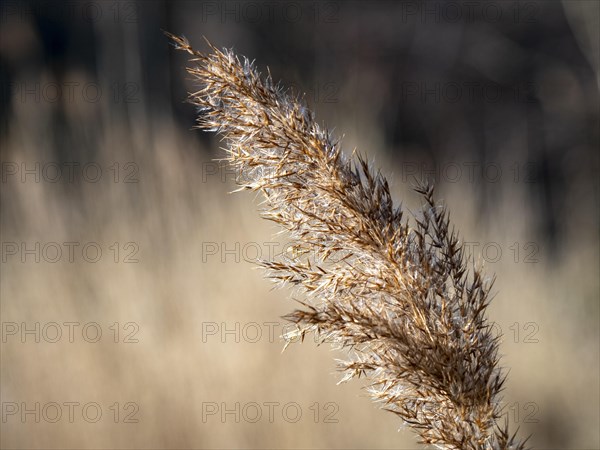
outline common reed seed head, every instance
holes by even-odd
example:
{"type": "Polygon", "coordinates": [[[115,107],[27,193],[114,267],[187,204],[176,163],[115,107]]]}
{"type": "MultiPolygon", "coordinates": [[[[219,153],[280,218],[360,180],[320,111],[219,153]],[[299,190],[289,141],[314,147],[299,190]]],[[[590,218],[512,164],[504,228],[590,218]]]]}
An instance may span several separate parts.
{"type": "Polygon", "coordinates": [[[499,424],[502,414],[499,396],[506,379],[499,367],[499,341],[485,315],[493,279],[486,279],[478,268],[468,268],[463,244],[451,224],[447,209],[435,203],[433,186],[418,182],[415,191],[423,197],[423,210],[409,218],[393,203],[386,178],[372,170],[361,156],[350,158],[343,154],[339,143],[328,130],[318,125],[312,113],[300,99],[289,95],[267,75],[263,79],[247,58],[240,59],[230,50],[220,50],[207,42],[211,53],[195,51],[185,39],[168,34],[177,48],[191,54],[189,73],[199,87],[188,99],[199,108],[198,128],[221,133],[227,144],[227,160],[237,169],[239,188],[260,191],[264,196],[262,216],[281,225],[291,239],[293,251],[275,259],[259,262],[276,283],[296,286],[305,294],[300,307],[284,317],[296,325],[297,337],[313,331],[321,341],[334,343],[349,350],[349,359],[339,364],[344,380],[364,376],[370,378],[369,393],[385,409],[397,415],[417,433],[421,442],[445,449],[476,450],[525,449],[525,444],[508,433],[508,423],[499,424]]]}

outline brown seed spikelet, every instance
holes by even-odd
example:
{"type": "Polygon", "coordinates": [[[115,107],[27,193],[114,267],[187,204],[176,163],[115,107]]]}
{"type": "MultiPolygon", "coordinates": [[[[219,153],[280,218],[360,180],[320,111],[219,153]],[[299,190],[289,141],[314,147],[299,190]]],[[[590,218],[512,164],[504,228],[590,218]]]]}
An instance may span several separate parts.
{"type": "Polygon", "coordinates": [[[267,76],[263,80],[248,59],[241,60],[228,50],[221,51],[210,44],[211,54],[195,51],[186,40],[169,34],[178,48],[192,54],[190,73],[201,89],[190,94],[190,101],[199,107],[198,127],[223,134],[228,146],[228,159],[238,170],[238,183],[244,188],[263,192],[265,199],[263,216],[280,224],[289,233],[294,251],[274,260],[261,262],[275,282],[297,285],[307,297],[301,308],[285,316],[296,325],[299,337],[314,331],[321,340],[351,349],[351,360],[340,363],[346,379],[366,375],[371,381],[369,392],[384,408],[397,414],[417,432],[422,442],[446,449],[522,449],[526,447],[507,432],[508,425],[497,423],[502,416],[499,395],[505,380],[498,365],[498,341],[485,317],[491,285],[476,268],[468,269],[463,247],[456,232],[450,227],[448,211],[435,203],[431,185],[419,184],[415,190],[424,197],[425,207],[410,223],[393,204],[386,179],[379,173],[373,173],[361,156],[355,161],[344,156],[340,147],[327,130],[317,124],[312,114],[300,100],[289,96],[267,76]]]}

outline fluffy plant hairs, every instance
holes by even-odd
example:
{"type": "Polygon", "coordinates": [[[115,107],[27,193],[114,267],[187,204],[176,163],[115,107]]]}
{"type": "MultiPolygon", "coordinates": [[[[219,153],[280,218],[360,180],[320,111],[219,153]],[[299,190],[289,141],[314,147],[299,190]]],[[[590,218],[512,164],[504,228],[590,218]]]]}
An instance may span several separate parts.
{"type": "Polygon", "coordinates": [[[272,82],[271,76],[262,77],[246,58],[240,59],[231,50],[219,50],[206,41],[211,51],[205,54],[192,48],[186,39],[168,34],[177,48],[191,54],[189,72],[199,89],[189,95],[189,101],[199,108],[198,128],[221,133],[227,144],[227,159],[237,170],[239,188],[260,191],[264,196],[262,216],[279,224],[291,239],[293,251],[261,263],[270,278],[283,285],[296,285],[303,295],[300,308],[284,317],[298,326],[295,331],[300,338],[313,331],[320,342],[331,342],[349,350],[349,360],[339,363],[345,380],[366,375],[370,381],[368,389],[373,399],[395,414],[417,433],[420,442],[444,449],[524,449],[526,445],[511,434],[499,398],[506,378],[499,366],[499,340],[485,316],[493,280],[486,279],[477,267],[469,268],[465,251],[456,231],[451,227],[447,210],[434,201],[434,190],[429,184],[418,182],[415,190],[423,197],[423,210],[406,218],[403,209],[394,205],[385,177],[372,171],[362,157],[346,157],[328,130],[319,125],[305,103],[272,82]]]}

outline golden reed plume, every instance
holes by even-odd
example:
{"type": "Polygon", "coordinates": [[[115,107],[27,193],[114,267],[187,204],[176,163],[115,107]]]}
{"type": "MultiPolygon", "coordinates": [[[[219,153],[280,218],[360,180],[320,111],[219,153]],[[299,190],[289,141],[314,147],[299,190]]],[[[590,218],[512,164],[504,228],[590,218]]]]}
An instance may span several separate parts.
{"type": "Polygon", "coordinates": [[[199,107],[198,127],[222,134],[228,145],[227,159],[237,170],[239,184],[244,188],[264,193],[263,217],[279,223],[291,238],[293,251],[259,263],[267,269],[269,277],[282,284],[296,285],[304,294],[303,306],[285,317],[296,324],[299,337],[313,331],[321,342],[331,342],[349,349],[350,360],[340,363],[346,379],[365,375],[371,380],[369,391],[373,398],[408,424],[420,436],[420,442],[446,449],[525,449],[525,445],[509,434],[507,421],[499,423],[503,415],[499,396],[506,378],[499,367],[499,340],[485,316],[492,280],[487,280],[477,268],[468,269],[463,244],[450,224],[448,211],[435,203],[433,187],[420,182],[415,190],[425,198],[423,210],[409,219],[393,203],[385,177],[372,171],[362,157],[348,158],[328,131],[317,124],[312,113],[299,98],[289,95],[268,76],[263,79],[247,59],[240,60],[232,51],[219,50],[210,44],[211,54],[195,51],[185,39],[168,34],[178,48],[192,55],[189,71],[200,89],[190,94],[189,101],[199,107]]]}

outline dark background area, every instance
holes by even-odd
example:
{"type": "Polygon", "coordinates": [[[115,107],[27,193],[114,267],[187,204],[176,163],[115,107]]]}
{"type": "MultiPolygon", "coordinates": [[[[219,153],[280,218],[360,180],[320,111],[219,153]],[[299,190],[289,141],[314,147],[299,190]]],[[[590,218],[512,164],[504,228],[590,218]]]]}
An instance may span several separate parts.
{"type": "MultiPolygon", "coordinates": [[[[310,88],[308,103],[338,103],[341,86],[350,78],[359,77],[361,92],[354,106],[366,112],[380,129],[382,149],[399,158],[431,165],[443,160],[449,144],[457,157],[486,164],[508,156],[521,163],[529,181],[529,207],[535,211],[535,234],[545,240],[550,251],[559,251],[576,195],[591,196],[598,171],[598,111],[597,44],[592,41],[597,35],[594,1],[502,2],[483,3],[394,1],[384,2],[188,2],[150,1],[132,2],[5,2],[2,11],[2,128],[5,132],[13,115],[11,99],[36,96],[20,80],[36,80],[43,72],[63,88],[72,70],[82,71],[92,82],[113,83],[105,87],[123,101],[112,103],[110,119],[134,123],[138,113],[151,118],[171,115],[183,131],[193,125],[195,110],[182,102],[187,88],[181,81],[184,56],[173,54],[160,30],[166,30],[189,37],[201,47],[205,36],[218,46],[232,47],[271,69],[273,74],[299,90],[310,88]],[[526,142],[517,147],[510,142],[515,129],[525,129],[526,142]],[[571,194],[571,182],[575,177],[589,191],[571,194]]],[[[77,124],[69,121],[62,101],[51,104],[55,155],[66,160],[85,151],[93,158],[98,134],[111,125],[99,118],[91,132],[83,135],[77,124]]],[[[483,218],[494,199],[488,182],[477,185],[479,207],[483,218]]],[[[198,139],[212,139],[206,135],[198,135],[198,139]]]]}

